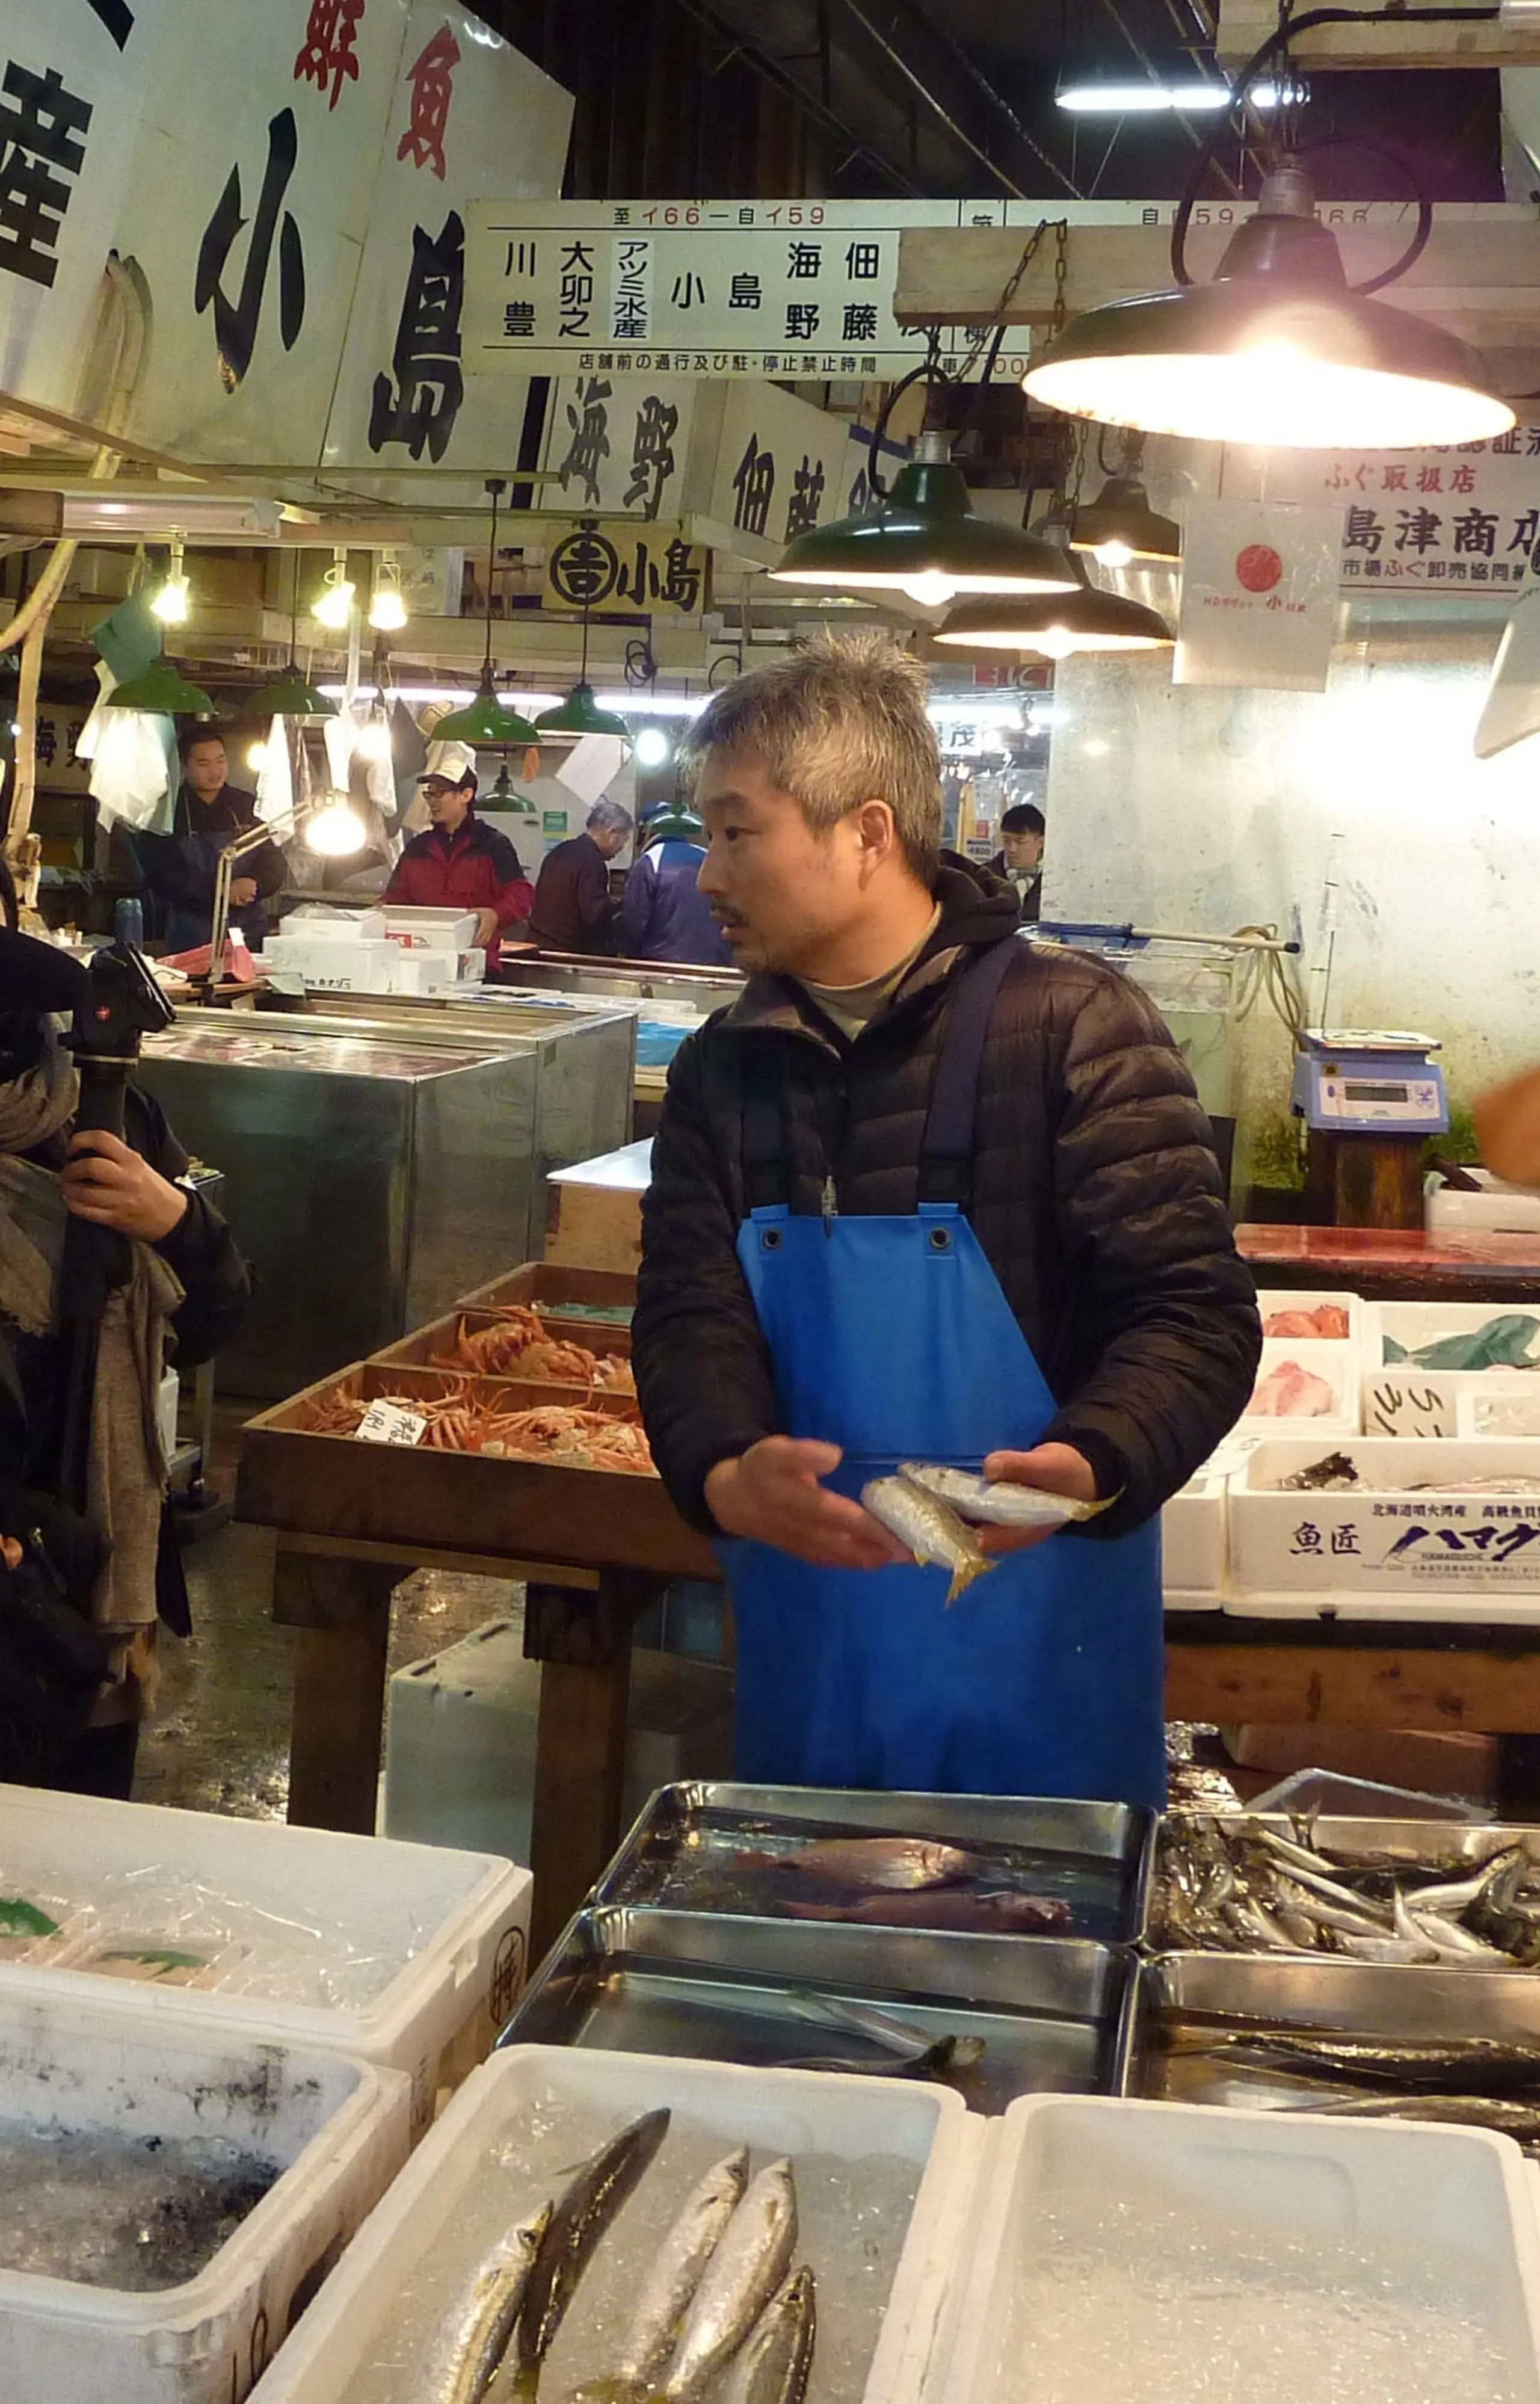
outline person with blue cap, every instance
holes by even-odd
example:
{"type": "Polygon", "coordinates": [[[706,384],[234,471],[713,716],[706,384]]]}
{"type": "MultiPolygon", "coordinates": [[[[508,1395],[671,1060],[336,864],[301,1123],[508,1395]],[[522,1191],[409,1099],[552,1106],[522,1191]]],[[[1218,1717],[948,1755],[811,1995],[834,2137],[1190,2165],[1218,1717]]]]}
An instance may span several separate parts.
{"type": "Polygon", "coordinates": [[[731,966],[732,949],[697,882],[706,858],[704,821],[678,803],[663,803],[644,814],[642,823],[643,850],[630,872],[614,928],[616,952],[623,958],[714,966],[731,966]]]}

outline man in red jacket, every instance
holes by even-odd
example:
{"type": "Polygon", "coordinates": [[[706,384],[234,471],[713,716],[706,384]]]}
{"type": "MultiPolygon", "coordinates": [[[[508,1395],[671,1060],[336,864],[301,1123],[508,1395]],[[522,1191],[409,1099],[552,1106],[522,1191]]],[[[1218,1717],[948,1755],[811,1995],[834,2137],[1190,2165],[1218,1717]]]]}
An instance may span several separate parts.
{"type": "Polygon", "coordinates": [[[478,922],[477,943],[485,952],[489,973],[497,968],[501,932],[528,919],[534,902],[534,890],[508,837],[483,824],[474,814],[477,777],[468,762],[455,777],[448,762],[419,778],[434,824],[407,844],[382,898],[385,904],[476,912],[478,922]]]}

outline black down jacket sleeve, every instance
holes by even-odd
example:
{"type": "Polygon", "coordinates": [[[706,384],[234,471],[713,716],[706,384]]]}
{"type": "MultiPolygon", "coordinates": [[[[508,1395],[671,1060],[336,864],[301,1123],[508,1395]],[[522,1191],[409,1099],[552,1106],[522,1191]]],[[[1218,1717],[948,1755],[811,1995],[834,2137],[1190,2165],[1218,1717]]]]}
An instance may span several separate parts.
{"type": "Polygon", "coordinates": [[[1129,980],[1103,973],[1086,993],[1067,1029],[1054,1160],[1058,1235],[1076,1296],[1075,1354],[1086,1365],[1043,1439],[1073,1445],[1092,1462],[1102,1495],[1119,1495],[1117,1506],[1087,1525],[1086,1536],[1118,1536],[1149,1517],[1186,1482],[1245,1410],[1262,1344],[1253,1279],[1237,1252],[1210,1129],[1183,1060],[1152,1004],[1129,980]]]}
{"type": "Polygon", "coordinates": [[[709,1470],[777,1430],[770,1357],[735,1251],[737,1225],[734,1198],[725,1188],[701,1086],[699,1041],[692,1037],[676,1055],[652,1152],[651,1181],[643,1203],[643,1252],[633,1327],[633,1361],[643,1419],[657,1467],[677,1507],[695,1527],[711,1533],[714,1526],[703,1491],[709,1470]]]}
{"type": "MultiPolygon", "coordinates": [[[[250,1273],[224,1218],[203,1195],[193,1192],[182,1223],[155,1247],[183,1286],[186,1297],[171,1321],[176,1367],[187,1372],[215,1356],[240,1330],[251,1300],[250,1273]]],[[[187,1175],[189,1160],[157,1101],[141,1088],[131,1084],[125,1105],[125,1131],[128,1141],[164,1177],[175,1182],[187,1175]]]]}

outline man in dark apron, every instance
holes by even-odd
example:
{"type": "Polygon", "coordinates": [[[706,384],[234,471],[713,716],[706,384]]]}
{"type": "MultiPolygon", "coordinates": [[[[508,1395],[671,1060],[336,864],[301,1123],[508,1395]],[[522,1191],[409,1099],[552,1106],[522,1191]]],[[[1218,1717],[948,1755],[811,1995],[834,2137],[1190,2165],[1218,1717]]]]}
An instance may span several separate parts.
{"type": "Polygon", "coordinates": [[[753,1781],[1044,1795],[1158,1805],[1165,1796],[1158,1511],[1232,1426],[1249,1396],[1261,1342],[1252,1280],[1236,1253],[1206,1120],[1170,1036],[1139,988],[1095,960],[1021,943],[1014,901],[939,860],[942,790],[922,670],[883,637],[812,647],[721,690],[695,723],[696,795],[711,844],[701,879],[750,979],[743,997],[680,1048],[655,1141],[633,1349],[643,1413],[660,1471],[681,1511],[719,1541],[737,1619],[739,1774],[753,1781]],[[991,1530],[998,1564],[947,1609],[945,1571],[913,1565],[858,1501],[867,1480],[912,1459],[968,1466],[1112,1507],[1046,1543],[991,1530]]]}

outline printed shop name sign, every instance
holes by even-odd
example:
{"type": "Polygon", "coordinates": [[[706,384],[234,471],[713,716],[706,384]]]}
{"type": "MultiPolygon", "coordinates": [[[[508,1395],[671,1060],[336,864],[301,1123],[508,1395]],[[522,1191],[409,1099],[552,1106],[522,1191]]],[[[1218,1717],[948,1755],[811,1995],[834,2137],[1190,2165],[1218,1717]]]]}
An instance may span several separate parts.
{"type": "MultiPolygon", "coordinates": [[[[1435,592],[1456,587],[1507,600],[1540,580],[1540,424],[1519,426],[1488,441],[1402,453],[1279,453],[1268,458],[1268,495],[1299,504],[1336,507],[1340,512],[1339,578],[1345,587],[1390,586],[1399,590],[1435,592]]],[[[1226,458],[1222,482],[1228,488],[1245,472],[1226,458]]]]}
{"type": "MultiPolygon", "coordinates": [[[[860,203],[619,202],[472,208],[468,217],[466,356],[477,368],[518,372],[849,379],[896,379],[925,357],[926,333],[899,328],[892,313],[903,227],[894,211],[860,203]]],[[[1021,379],[1028,364],[1030,335],[1024,327],[1006,332],[996,374],[1021,379]]],[[[941,361],[951,373],[980,365],[986,345],[962,332],[941,361]]]]}
{"type": "Polygon", "coordinates": [[[1536,1565],[1533,1548],[1540,1543],[1540,1517],[1530,1503],[1377,1502],[1368,1508],[1367,1524],[1352,1517],[1325,1528],[1308,1518],[1295,1528],[1289,1548],[1292,1560],[1351,1560],[1371,1565],[1376,1572],[1414,1583],[1470,1583],[1487,1573],[1503,1572],[1521,1562],[1513,1583],[1533,1584],[1536,1565]]]}

